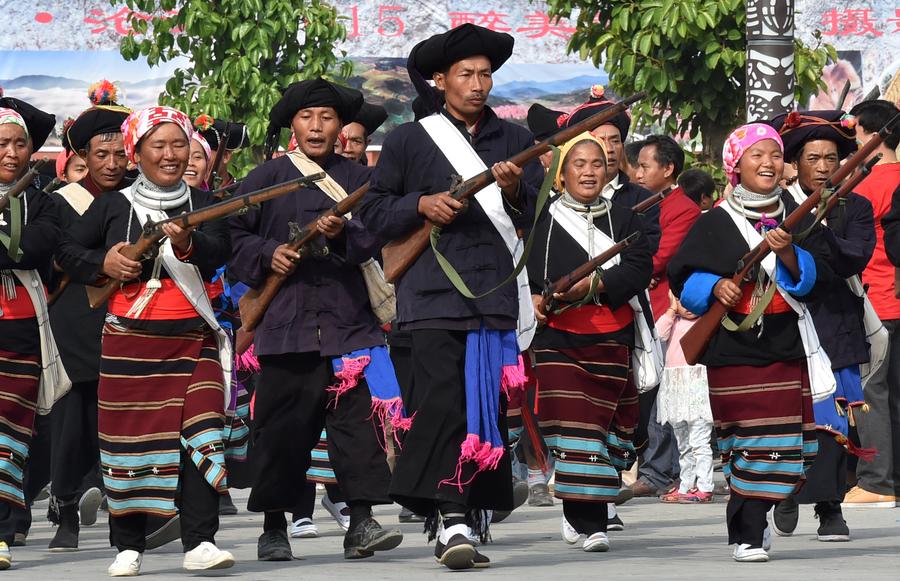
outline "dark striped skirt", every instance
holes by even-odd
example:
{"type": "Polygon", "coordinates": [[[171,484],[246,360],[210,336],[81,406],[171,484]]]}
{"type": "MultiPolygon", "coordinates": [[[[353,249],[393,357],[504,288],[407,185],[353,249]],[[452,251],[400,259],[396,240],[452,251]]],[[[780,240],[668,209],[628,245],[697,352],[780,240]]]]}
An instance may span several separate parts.
{"type": "Polygon", "coordinates": [[[732,493],[748,498],[779,501],[793,493],[815,459],[817,451],[816,428],[806,363],[805,359],[774,363],[764,367],[742,366],[708,367],[707,372],[710,394],[710,402],[726,477],[729,481],[732,493]]]}
{"type": "Polygon", "coordinates": [[[336,477],[329,459],[326,430],[323,428],[318,442],[311,452],[311,460],[310,467],[307,471],[306,476],[307,480],[324,484],[334,484],[337,482],[336,477]]]}
{"type": "Polygon", "coordinates": [[[98,420],[102,470],[109,501],[109,513],[115,517],[139,512],[171,517],[176,511],[174,502],[179,480],[181,448],[185,450],[210,485],[223,494],[227,490],[223,440],[224,412],[222,373],[214,334],[206,329],[177,335],[165,336],[108,325],[104,326],[98,395],[98,420]]]}
{"type": "Polygon", "coordinates": [[[39,354],[24,354],[0,349],[0,501],[24,507],[25,503],[22,485],[24,470],[29,453],[36,412],[38,389],[41,372],[41,359],[39,354]]]}
{"type": "Polygon", "coordinates": [[[232,387],[234,394],[234,405],[225,410],[225,426],[223,437],[225,444],[225,457],[230,461],[243,462],[247,459],[250,436],[249,415],[251,396],[241,382],[233,374],[232,387]]]}
{"type": "Polygon", "coordinates": [[[620,488],[620,471],[629,468],[636,458],[632,441],[638,414],[638,401],[636,388],[630,377],[630,352],[628,347],[615,343],[604,343],[586,347],[567,349],[536,349],[540,425],[548,446],[555,458],[556,473],[555,496],[565,500],[610,502],[614,500],[620,488]]]}

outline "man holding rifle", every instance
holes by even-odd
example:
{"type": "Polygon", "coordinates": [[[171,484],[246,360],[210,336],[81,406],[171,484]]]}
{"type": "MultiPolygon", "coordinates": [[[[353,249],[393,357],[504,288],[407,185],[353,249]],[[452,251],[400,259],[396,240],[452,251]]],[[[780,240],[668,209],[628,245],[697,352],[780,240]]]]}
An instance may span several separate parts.
{"type": "MultiPolygon", "coordinates": [[[[817,428],[818,454],[804,485],[798,492],[778,503],[773,514],[774,531],[781,536],[790,536],[798,525],[799,504],[814,504],[818,523],[818,540],[827,542],[848,541],[850,533],[842,514],[840,505],[846,491],[847,449],[860,454],[847,438],[850,422],[862,414],[864,407],[860,366],[870,362],[870,344],[875,338],[868,337],[863,317],[863,297],[856,293],[863,290],[857,279],[871,257],[876,244],[872,205],[864,197],[851,192],[825,217],[823,234],[830,251],[830,266],[837,275],[817,300],[809,305],[822,345],[829,357],[836,382],[836,391],[831,397],[813,404],[817,428]]],[[[799,205],[838,169],[840,161],[856,151],[854,119],[838,110],[795,112],[778,116],[771,123],[779,132],[785,145],[785,161],[794,165],[798,179],[786,189],[799,205]]]]}
{"type": "MultiPolygon", "coordinates": [[[[78,546],[80,514],[85,520],[84,524],[93,524],[100,501],[100,491],[94,488],[82,495],[85,504],[93,505],[83,507],[79,496],[84,478],[95,470],[100,457],[97,427],[97,396],[102,331],[106,308],[90,309],[84,284],[73,283],[59,293],[51,309],[51,321],[67,371],[73,383],[72,390],[58,404],[53,415],[53,442],[51,450],[52,493],[56,498],[59,514],[59,527],[49,545],[51,551],[75,550],[78,546]]],[[[84,213],[95,199],[107,192],[116,193],[123,187],[128,163],[120,126],[132,111],[113,102],[98,102],[79,115],[68,129],[67,136],[73,151],[87,162],[88,173],[80,182],[68,184],[49,195],[57,201],[60,228],[65,232],[84,213]]]]}
{"type": "Polygon", "coordinates": [[[403,540],[399,530],[384,530],[371,516],[372,505],[389,503],[388,492],[390,474],[383,448],[372,425],[373,408],[399,401],[399,388],[367,290],[367,281],[361,269],[378,252],[379,242],[356,217],[320,216],[367,182],[371,169],[333,153],[342,125],[354,119],[363,101],[362,94],[318,78],[291,84],[270,113],[270,143],[276,145],[282,127],[292,128],[298,148],[253,170],[241,184],[238,194],[324,170],[328,176],[315,188],[304,188],[231,220],[234,254],[228,266],[235,276],[258,291],[276,274],[286,278],[256,328],[255,352],[262,367],[255,396],[254,437],[251,459],[256,476],[247,508],[265,513],[264,530],[258,541],[259,560],[288,560],[292,558],[284,514],[298,504],[312,452],[325,425],[330,461],[350,508],[350,525],[343,542],[345,559],[371,558],[375,551],[394,549],[403,540]],[[292,220],[301,224],[314,223],[321,237],[299,252],[289,247],[292,220]]]}
{"type": "Polygon", "coordinates": [[[531,133],[501,119],[485,104],[492,88],[492,74],[512,55],[513,37],[467,23],[419,43],[411,52],[406,68],[430,114],[417,122],[404,124],[387,135],[373,179],[373,185],[359,212],[370,231],[386,239],[400,239],[423,226],[424,218],[441,227],[438,249],[459,274],[454,284],[445,273],[428,247],[398,281],[398,328],[411,331],[417,414],[394,471],[390,497],[416,513],[429,516],[426,526],[430,539],[438,534],[439,520],[443,524],[434,553],[439,563],[453,570],[489,566],[489,560],[475,550],[470,534],[487,537],[486,509],[512,510],[511,464],[505,451],[506,427],[500,388],[501,369],[515,368],[517,318],[531,316],[529,290],[514,280],[511,245],[517,244],[516,230],[529,224],[536,192],[543,173],[537,158],[522,167],[503,161],[534,144],[531,133]],[[466,205],[448,192],[454,173],[468,178],[489,168],[496,183],[466,205]],[[467,461],[467,444],[477,443],[489,452],[492,462],[467,461]],[[459,290],[461,281],[477,295],[502,285],[488,295],[469,299],[459,290]]]}

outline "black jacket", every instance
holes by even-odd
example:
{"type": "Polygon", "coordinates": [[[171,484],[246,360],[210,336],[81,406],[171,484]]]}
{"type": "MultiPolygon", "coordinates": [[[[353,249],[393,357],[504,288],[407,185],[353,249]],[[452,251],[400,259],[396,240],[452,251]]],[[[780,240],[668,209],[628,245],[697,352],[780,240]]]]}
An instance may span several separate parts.
{"type": "MultiPolygon", "coordinates": [[[[395,129],[386,137],[373,177],[373,184],[358,212],[368,229],[386,240],[401,238],[423,224],[423,218],[417,211],[420,196],[448,190],[454,169],[420,124],[412,121],[395,129]]],[[[466,299],[453,286],[442,271],[429,247],[397,282],[398,320],[401,324],[433,319],[465,321],[486,318],[515,320],[518,314],[517,290],[513,280],[488,296],[475,300],[466,299]]],[[[439,249],[460,274],[474,294],[482,293],[494,287],[513,271],[512,259],[501,237],[476,201],[472,200],[467,209],[451,224],[442,229],[439,249]]],[[[498,118],[487,106],[471,143],[487,167],[509,158],[534,144],[533,136],[525,129],[498,118]]],[[[536,159],[524,166],[517,208],[505,207],[515,227],[529,229],[533,218],[534,202],[543,177],[541,163],[536,159]]],[[[468,137],[464,124],[450,117],[462,133],[468,137]]]]}
{"type": "MultiPolygon", "coordinates": [[[[367,231],[355,213],[339,237],[327,242],[329,252],[326,258],[306,258],[298,263],[296,271],[287,278],[256,330],[255,348],[258,355],[310,352],[319,352],[324,356],[337,356],[358,349],[384,344],[385,339],[372,312],[363,278],[358,265],[375,256],[381,247],[378,239],[367,231]]],[[[229,272],[248,285],[258,289],[270,272],[271,259],[276,248],[289,240],[289,222],[296,222],[301,228],[336,203],[318,188],[303,188],[297,191],[262,204],[260,208],[230,220],[234,254],[229,263],[229,272]]],[[[292,161],[286,156],[268,162],[250,172],[238,190],[238,195],[301,177],[292,161]]],[[[337,155],[331,155],[322,167],[349,194],[368,181],[371,169],[337,155]]]]}
{"type": "Polygon", "coordinates": [[[869,356],[863,319],[863,300],[852,293],[844,278],[859,274],[864,270],[874,251],[876,240],[872,205],[866,198],[850,192],[843,203],[836,206],[826,217],[827,227],[823,229],[823,238],[828,244],[830,256],[829,265],[836,275],[819,295],[818,299],[808,305],[821,343],[830,359],[833,369],[839,369],[850,365],[868,362],[869,356]]]}

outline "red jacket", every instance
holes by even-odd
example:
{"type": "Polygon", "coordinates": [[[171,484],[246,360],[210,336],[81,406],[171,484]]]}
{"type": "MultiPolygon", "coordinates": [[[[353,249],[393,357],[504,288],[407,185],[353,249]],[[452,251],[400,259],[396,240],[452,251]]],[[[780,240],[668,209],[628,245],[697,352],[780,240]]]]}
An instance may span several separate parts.
{"type": "Polygon", "coordinates": [[[885,320],[900,319],[900,300],[894,297],[894,266],[890,262],[886,253],[882,217],[890,210],[893,192],[900,183],[900,162],[876,165],[869,176],[864,179],[853,191],[869,200],[872,204],[874,212],[876,237],[876,245],[874,253],[862,276],[863,281],[868,287],[868,296],[880,319],[885,320]]]}
{"type": "Polygon", "coordinates": [[[650,292],[652,311],[656,320],[664,314],[669,305],[668,291],[670,286],[665,272],[669,262],[676,252],[689,231],[701,214],[699,206],[688,197],[680,187],[676,187],[671,193],[664,198],[660,204],[660,216],[659,220],[661,235],[658,250],[653,259],[653,278],[659,278],[659,285],[650,292]]]}

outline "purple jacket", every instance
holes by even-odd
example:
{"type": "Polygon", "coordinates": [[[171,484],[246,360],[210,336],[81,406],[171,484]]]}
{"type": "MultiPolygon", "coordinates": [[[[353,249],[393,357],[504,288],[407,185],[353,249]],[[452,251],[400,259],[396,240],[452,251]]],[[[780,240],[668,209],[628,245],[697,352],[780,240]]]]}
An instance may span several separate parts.
{"type": "MultiPolygon", "coordinates": [[[[381,247],[378,239],[367,231],[354,214],[338,239],[327,241],[328,253],[326,257],[303,259],[281,288],[256,330],[255,349],[257,355],[271,355],[288,353],[317,352],[324,356],[337,356],[358,349],[385,344],[384,336],[371,310],[365,285],[358,265],[376,255],[381,247]]],[[[334,201],[318,188],[305,188],[263,204],[260,208],[231,219],[233,255],[228,267],[235,276],[251,287],[258,288],[270,272],[271,259],[276,248],[289,240],[289,222],[295,222],[301,227],[314,220],[321,213],[334,205],[334,201]]],[[[252,171],[239,188],[237,196],[302,176],[287,156],[267,162],[252,171]]],[[[350,194],[368,180],[371,169],[333,154],[322,168],[350,194]]]]}

